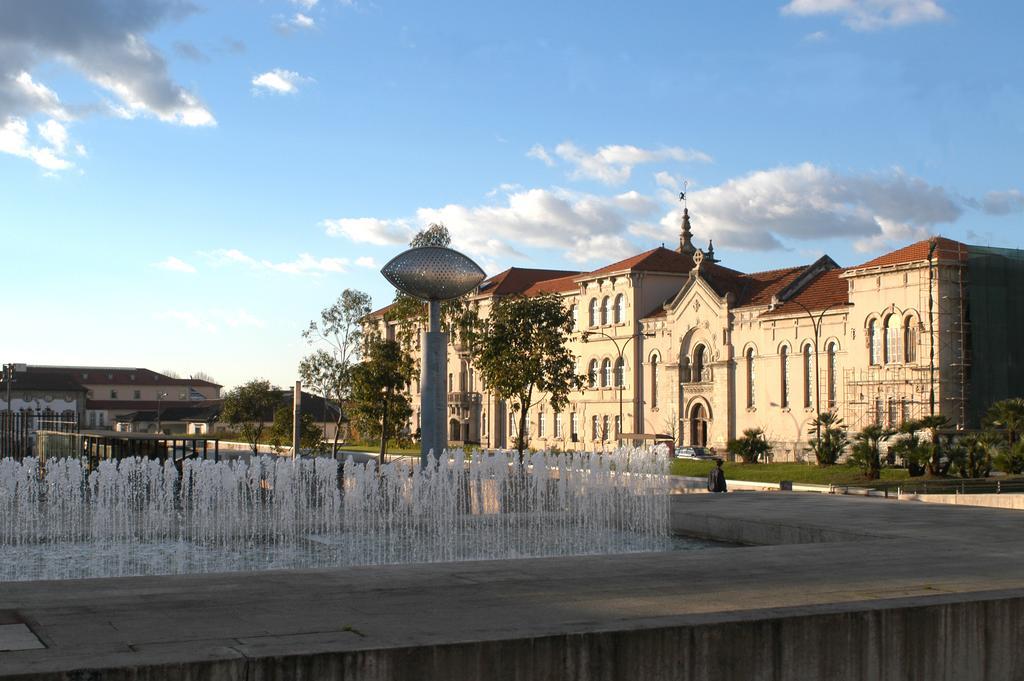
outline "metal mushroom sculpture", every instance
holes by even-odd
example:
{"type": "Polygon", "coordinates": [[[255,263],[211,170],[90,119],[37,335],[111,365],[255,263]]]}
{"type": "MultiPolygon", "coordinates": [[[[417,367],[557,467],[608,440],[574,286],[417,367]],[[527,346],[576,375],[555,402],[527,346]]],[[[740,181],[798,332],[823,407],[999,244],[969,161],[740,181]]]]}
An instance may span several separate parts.
{"type": "Polygon", "coordinates": [[[425,466],[432,451],[438,458],[447,446],[446,416],[447,412],[446,378],[448,336],[440,331],[440,301],[457,298],[475,289],[487,275],[470,257],[452,249],[436,246],[424,246],[410,249],[401,253],[385,264],[381,271],[382,275],[401,292],[428,303],[429,315],[429,328],[424,334],[422,346],[420,427],[421,431],[421,463],[425,466]]]}

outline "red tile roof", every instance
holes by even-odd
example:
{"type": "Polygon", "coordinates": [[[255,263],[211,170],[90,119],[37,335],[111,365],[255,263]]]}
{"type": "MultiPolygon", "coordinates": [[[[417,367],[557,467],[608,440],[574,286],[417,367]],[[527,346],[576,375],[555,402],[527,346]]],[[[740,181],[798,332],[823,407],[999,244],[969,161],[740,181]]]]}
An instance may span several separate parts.
{"type": "Polygon", "coordinates": [[[932,237],[932,238],[914,243],[900,249],[885,254],[850,269],[858,269],[887,266],[927,260],[933,243],[936,247],[932,256],[941,261],[966,261],[968,248],[965,244],[943,237],[932,237]]]}
{"type": "Polygon", "coordinates": [[[662,247],[658,247],[608,265],[585,274],[584,276],[591,276],[622,271],[653,271],[686,274],[694,267],[693,257],[662,247]]]}
{"type": "Polygon", "coordinates": [[[489,295],[499,295],[522,294],[538,282],[581,274],[575,271],[539,269],[512,267],[487,279],[480,285],[479,293],[489,295]]]}
{"type": "Polygon", "coordinates": [[[814,311],[824,310],[830,306],[835,307],[845,306],[849,304],[848,292],[849,288],[848,282],[839,276],[847,270],[841,269],[833,269],[821,273],[805,286],[795,295],[767,315],[782,315],[806,312],[801,304],[809,310],[814,311]]]}
{"type": "Polygon", "coordinates": [[[578,290],[579,286],[576,281],[579,277],[578,273],[567,276],[538,282],[534,284],[524,292],[524,296],[532,296],[547,293],[560,293],[578,290]]]}
{"type": "Polygon", "coordinates": [[[28,373],[65,375],[77,382],[85,384],[116,385],[166,386],[221,387],[221,385],[201,379],[183,378],[173,378],[145,368],[80,366],[51,366],[29,365],[28,373]]]}

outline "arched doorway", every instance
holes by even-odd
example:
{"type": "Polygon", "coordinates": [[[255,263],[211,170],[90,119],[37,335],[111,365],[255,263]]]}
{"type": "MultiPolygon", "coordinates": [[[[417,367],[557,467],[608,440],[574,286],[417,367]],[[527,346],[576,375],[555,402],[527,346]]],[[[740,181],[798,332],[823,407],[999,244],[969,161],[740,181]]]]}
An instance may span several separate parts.
{"type": "Polygon", "coordinates": [[[691,406],[689,422],[690,446],[696,446],[703,447],[707,445],[709,415],[703,403],[697,402],[691,406]]]}

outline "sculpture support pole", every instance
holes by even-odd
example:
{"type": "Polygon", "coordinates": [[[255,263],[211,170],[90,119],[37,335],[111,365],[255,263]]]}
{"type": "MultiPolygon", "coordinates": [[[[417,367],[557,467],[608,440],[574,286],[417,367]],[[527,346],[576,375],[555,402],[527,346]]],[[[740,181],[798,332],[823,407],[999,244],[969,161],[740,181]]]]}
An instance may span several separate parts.
{"type": "Polygon", "coordinates": [[[421,374],[421,465],[425,467],[428,463],[428,457],[432,449],[435,457],[440,457],[447,444],[446,422],[447,404],[447,394],[445,381],[447,362],[447,335],[440,331],[440,302],[432,299],[429,303],[429,330],[423,334],[423,348],[421,374]]]}

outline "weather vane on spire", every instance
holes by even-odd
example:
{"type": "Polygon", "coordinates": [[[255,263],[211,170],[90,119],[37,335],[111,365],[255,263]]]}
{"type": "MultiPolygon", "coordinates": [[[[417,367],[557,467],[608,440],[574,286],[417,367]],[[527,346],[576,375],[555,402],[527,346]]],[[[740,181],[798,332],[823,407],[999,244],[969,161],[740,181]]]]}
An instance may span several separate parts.
{"type": "Polygon", "coordinates": [[[679,201],[683,203],[684,209],[687,207],[686,200],[686,192],[688,185],[688,181],[684,180],[683,185],[683,191],[680,192],[679,197],[679,201]]]}

